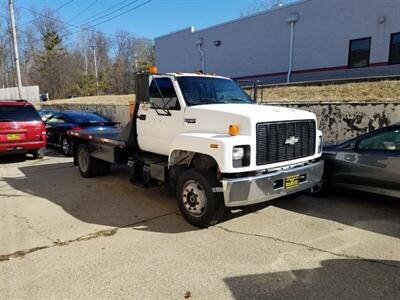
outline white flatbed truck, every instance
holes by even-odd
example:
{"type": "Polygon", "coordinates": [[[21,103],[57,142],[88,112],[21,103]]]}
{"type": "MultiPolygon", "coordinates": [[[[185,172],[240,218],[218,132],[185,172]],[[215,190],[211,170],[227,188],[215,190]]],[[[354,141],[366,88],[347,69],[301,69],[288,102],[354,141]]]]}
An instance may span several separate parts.
{"type": "Polygon", "coordinates": [[[322,133],[317,128],[317,122],[315,114],[301,110],[256,104],[233,80],[225,77],[195,73],[169,73],[165,74],[139,73],[136,79],[136,102],[132,119],[125,128],[105,131],[80,130],[70,132],[74,147],[74,162],[83,177],[93,177],[108,174],[113,164],[124,164],[128,166],[130,181],[147,186],[153,183],[164,184],[169,194],[176,196],[179,208],[185,219],[191,224],[203,228],[217,223],[222,217],[226,208],[240,207],[266,201],[286,195],[312,189],[320,183],[322,177],[324,164],[321,159],[322,133]]]}

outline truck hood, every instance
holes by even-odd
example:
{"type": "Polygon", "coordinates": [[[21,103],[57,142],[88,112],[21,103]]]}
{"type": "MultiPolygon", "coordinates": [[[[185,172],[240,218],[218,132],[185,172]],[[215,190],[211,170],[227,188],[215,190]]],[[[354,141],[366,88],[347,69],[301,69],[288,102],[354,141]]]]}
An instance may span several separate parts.
{"type": "Polygon", "coordinates": [[[212,104],[208,105],[202,105],[187,107],[185,114],[185,119],[184,132],[190,132],[227,133],[230,124],[234,124],[238,125],[240,129],[240,134],[251,135],[253,129],[257,123],[264,122],[284,121],[295,120],[316,119],[315,114],[306,111],[284,107],[252,104],[212,104]]]}

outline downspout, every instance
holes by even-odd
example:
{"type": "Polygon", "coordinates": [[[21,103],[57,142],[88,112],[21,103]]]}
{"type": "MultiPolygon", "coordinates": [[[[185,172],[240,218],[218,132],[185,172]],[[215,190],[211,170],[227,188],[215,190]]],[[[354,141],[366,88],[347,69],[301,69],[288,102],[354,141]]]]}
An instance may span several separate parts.
{"type": "Polygon", "coordinates": [[[294,38],[294,30],[295,24],[298,20],[299,17],[298,14],[292,14],[290,15],[289,15],[286,21],[289,23],[290,23],[290,40],[289,59],[289,64],[287,76],[287,83],[290,83],[291,81],[291,77],[293,65],[293,58],[294,38]]]}
{"type": "Polygon", "coordinates": [[[201,38],[196,41],[196,45],[198,46],[198,50],[201,56],[201,70],[204,74],[205,71],[205,52],[202,48],[203,43],[203,39],[201,38]]]}

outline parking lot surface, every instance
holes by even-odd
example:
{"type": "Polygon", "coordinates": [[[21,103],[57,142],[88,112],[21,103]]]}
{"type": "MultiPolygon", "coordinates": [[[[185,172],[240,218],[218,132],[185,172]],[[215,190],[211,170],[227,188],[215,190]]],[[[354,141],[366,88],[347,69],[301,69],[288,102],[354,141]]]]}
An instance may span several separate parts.
{"type": "Polygon", "coordinates": [[[0,168],[0,299],[23,298],[35,299],[54,298],[141,298],[194,299],[311,298],[373,298],[400,299],[400,201],[354,194],[334,194],[321,198],[313,198],[303,195],[279,199],[241,211],[229,212],[223,222],[208,229],[200,230],[187,224],[179,213],[175,200],[166,196],[160,187],[145,189],[129,184],[125,168],[114,169],[111,175],[92,179],[83,179],[70,160],[51,150],[44,159],[16,162],[11,159],[2,159],[0,168]]]}

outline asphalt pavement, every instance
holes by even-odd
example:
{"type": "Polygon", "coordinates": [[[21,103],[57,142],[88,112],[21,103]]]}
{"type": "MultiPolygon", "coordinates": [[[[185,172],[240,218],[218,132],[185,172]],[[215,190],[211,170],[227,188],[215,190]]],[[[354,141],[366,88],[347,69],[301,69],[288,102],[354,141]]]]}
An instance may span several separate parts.
{"type": "Polygon", "coordinates": [[[227,299],[348,298],[367,298],[400,299],[400,201],[351,193],[336,193],[320,198],[301,195],[277,199],[268,203],[228,213],[222,223],[202,231],[186,223],[179,213],[175,199],[167,197],[161,187],[143,188],[130,184],[125,168],[116,168],[108,176],[90,179],[82,178],[70,159],[54,151],[49,151],[44,159],[19,161],[15,158],[0,158],[0,299],[159,299],[227,299]]]}

